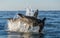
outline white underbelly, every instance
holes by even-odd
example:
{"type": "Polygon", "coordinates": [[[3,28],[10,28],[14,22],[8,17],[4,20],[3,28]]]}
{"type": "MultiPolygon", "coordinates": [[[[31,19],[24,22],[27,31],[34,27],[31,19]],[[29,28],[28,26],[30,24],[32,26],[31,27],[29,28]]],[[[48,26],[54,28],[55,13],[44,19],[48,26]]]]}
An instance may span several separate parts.
{"type": "Polygon", "coordinates": [[[29,26],[28,24],[27,26],[23,23],[18,23],[20,22],[14,24],[13,22],[13,24],[9,23],[8,24],[7,30],[10,31],[21,32],[38,32],[39,30],[39,26],[32,27],[34,26],[30,27],[29,26]]]}

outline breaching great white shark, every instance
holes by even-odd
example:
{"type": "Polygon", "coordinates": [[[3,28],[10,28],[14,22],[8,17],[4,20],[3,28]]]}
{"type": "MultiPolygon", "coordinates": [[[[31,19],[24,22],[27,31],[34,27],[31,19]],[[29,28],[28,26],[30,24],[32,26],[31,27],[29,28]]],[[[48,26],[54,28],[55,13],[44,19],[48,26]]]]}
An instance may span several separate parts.
{"type": "Polygon", "coordinates": [[[8,22],[8,26],[7,24],[8,31],[21,32],[41,32],[44,26],[46,18],[43,18],[43,20],[37,18],[38,14],[38,10],[36,10],[33,15],[33,16],[24,15],[19,13],[17,14],[19,17],[20,18],[12,19],[14,18],[10,19],[9,17],[8,22]],[[35,30],[35,28],[36,28],[36,29],[35,30]]]}

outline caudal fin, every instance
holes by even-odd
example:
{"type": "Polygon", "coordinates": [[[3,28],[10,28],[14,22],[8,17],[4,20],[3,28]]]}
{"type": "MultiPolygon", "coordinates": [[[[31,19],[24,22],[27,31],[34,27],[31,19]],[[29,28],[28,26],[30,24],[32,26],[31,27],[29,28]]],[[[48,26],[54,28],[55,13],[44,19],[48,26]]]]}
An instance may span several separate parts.
{"type": "Polygon", "coordinates": [[[37,9],[34,14],[34,18],[35,16],[37,19],[38,13],[38,9],[37,9]]]}

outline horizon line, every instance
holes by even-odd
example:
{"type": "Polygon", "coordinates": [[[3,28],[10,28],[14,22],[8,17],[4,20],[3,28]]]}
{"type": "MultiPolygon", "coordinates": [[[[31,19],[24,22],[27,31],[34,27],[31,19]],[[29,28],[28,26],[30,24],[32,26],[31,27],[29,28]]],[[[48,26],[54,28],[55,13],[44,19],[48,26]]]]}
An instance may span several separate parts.
{"type": "MultiPolygon", "coordinates": [[[[13,9],[15,10],[9,9],[5,10],[4,8],[4,10],[0,10],[1,11],[26,11],[26,9],[21,9],[17,10],[13,9]]],[[[42,9],[44,10],[38,9],[40,11],[60,11],[59,9],[47,9],[49,10],[42,9]]],[[[36,9],[31,9],[34,10],[38,10],[36,9]]]]}

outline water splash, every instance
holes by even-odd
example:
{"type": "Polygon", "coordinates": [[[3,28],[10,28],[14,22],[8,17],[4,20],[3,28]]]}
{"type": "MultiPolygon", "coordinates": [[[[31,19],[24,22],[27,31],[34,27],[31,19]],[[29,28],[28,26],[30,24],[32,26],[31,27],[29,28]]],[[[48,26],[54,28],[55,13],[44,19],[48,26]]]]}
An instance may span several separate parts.
{"type": "Polygon", "coordinates": [[[30,27],[29,28],[29,24],[28,26],[27,23],[22,22],[17,20],[17,21],[14,22],[13,20],[9,20],[8,23],[8,31],[12,31],[19,32],[38,32],[39,28],[39,26],[38,26],[32,27],[34,26],[30,27]]]}

